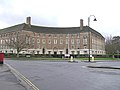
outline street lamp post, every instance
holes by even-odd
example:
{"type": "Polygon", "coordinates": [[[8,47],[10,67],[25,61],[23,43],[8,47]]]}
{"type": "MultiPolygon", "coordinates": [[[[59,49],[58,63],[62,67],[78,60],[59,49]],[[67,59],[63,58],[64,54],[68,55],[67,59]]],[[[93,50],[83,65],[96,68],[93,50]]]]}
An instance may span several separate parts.
{"type": "Polygon", "coordinates": [[[90,63],[90,43],[91,45],[90,40],[90,28],[89,30],[90,24],[90,18],[93,16],[94,17],[93,21],[97,21],[95,16],[93,15],[90,15],[88,18],[88,24],[89,34],[88,32],[89,41],[88,39],[89,43],[88,42],[89,46],[88,45],[89,52],[89,56],[88,57],[90,63]]]}

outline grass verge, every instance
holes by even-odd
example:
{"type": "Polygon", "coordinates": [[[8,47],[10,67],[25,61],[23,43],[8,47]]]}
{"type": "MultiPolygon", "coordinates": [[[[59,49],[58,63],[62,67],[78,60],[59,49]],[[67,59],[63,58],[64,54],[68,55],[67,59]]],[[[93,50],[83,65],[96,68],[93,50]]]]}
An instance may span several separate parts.
{"type": "MultiPolygon", "coordinates": [[[[48,58],[34,57],[28,57],[30,58],[25,57],[22,57],[18,58],[5,58],[8,60],[70,60],[70,58],[48,58]]],[[[94,60],[120,60],[120,58],[94,58],[94,60]]],[[[88,60],[88,58],[74,58],[74,60],[88,60]]],[[[92,60],[92,59],[91,58],[91,60],[92,60]]]]}

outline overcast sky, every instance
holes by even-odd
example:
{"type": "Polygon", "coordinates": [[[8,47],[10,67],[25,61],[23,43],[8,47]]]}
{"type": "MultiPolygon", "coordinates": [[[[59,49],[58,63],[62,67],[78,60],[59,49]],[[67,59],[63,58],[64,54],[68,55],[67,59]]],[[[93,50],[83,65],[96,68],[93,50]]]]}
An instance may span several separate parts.
{"type": "Polygon", "coordinates": [[[26,17],[31,16],[33,25],[45,26],[66,27],[76,27],[80,26],[80,19],[83,19],[84,21],[84,26],[88,25],[88,17],[91,15],[95,15],[97,22],[93,21],[94,17],[90,17],[90,27],[91,27],[99,32],[104,36],[108,36],[110,35],[115,36],[119,35],[120,37],[120,11],[119,13],[120,5],[119,0],[0,0],[0,29],[10,26],[22,23],[26,22],[25,21],[26,17]]]}

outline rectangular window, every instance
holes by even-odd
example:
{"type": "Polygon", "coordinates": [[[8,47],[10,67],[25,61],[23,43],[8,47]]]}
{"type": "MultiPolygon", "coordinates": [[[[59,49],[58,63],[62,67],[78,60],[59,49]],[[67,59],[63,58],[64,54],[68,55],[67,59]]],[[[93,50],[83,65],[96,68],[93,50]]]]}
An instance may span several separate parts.
{"type": "Polygon", "coordinates": [[[10,39],[8,39],[8,43],[10,43],[10,39]]]}
{"type": "Polygon", "coordinates": [[[52,37],[50,33],[48,36],[50,39],[52,37]]]}
{"type": "Polygon", "coordinates": [[[80,39],[76,39],[77,44],[80,44],[80,39]]]}
{"type": "Polygon", "coordinates": [[[33,38],[32,37],[32,42],[35,43],[35,39],[33,38]]]}
{"type": "Polygon", "coordinates": [[[42,37],[43,36],[44,39],[46,36],[47,35],[43,33],[42,37]]]}
{"type": "Polygon", "coordinates": [[[83,44],[87,44],[87,38],[86,38],[84,39],[83,40],[83,44]]]}
{"type": "Polygon", "coordinates": [[[37,53],[38,55],[40,51],[37,51],[37,53]]]}
{"type": "Polygon", "coordinates": [[[75,52],[75,51],[71,51],[73,55],[75,52]]]}
{"type": "Polygon", "coordinates": [[[61,38],[60,40],[60,44],[63,44],[63,40],[61,38]]]}
{"type": "Polygon", "coordinates": [[[70,37],[69,36],[69,34],[66,34],[66,38],[70,37]]]}
{"type": "Polygon", "coordinates": [[[85,49],[88,47],[84,46],[84,50],[85,49]]]}
{"type": "Polygon", "coordinates": [[[74,34],[71,34],[71,37],[74,38],[74,34]]]}
{"type": "Polygon", "coordinates": [[[64,35],[60,34],[60,38],[64,37],[62,36],[64,35]]]}
{"type": "Polygon", "coordinates": [[[68,44],[68,39],[66,39],[66,44],[68,44]]]}
{"type": "Polygon", "coordinates": [[[70,47],[73,49],[76,47],[73,45],[70,47]]]}
{"type": "Polygon", "coordinates": [[[63,51],[60,51],[60,54],[63,54],[63,51]]]}
{"type": "Polygon", "coordinates": [[[57,38],[57,35],[55,34],[52,36],[55,38],[57,38]]]}
{"type": "Polygon", "coordinates": [[[54,40],[54,44],[57,44],[57,40],[55,38],[54,40]]]}
{"type": "Polygon", "coordinates": [[[42,43],[45,44],[46,42],[45,38],[44,40],[43,38],[42,43]]]}
{"type": "Polygon", "coordinates": [[[3,40],[3,44],[5,44],[5,40],[3,40]]]}
{"type": "Polygon", "coordinates": [[[51,40],[48,40],[48,44],[51,44],[51,40]]]}
{"type": "Polygon", "coordinates": [[[40,49],[40,44],[38,44],[38,48],[40,49]]]}
{"type": "Polygon", "coordinates": [[[2,45],[2,41],[1,39],[1,43],[2,45]]]}
{"type": "Polygon", "coordinates": [[[37,43],[40,43],[40,39],[37,39],[37,43]]]}
{"type": "Polygon", "coordinates": [[[71,44],[74,44],[74,39],[72,39],[71,42],[71,44]]]}
{"type": "Polygon", "coordinates": [[[30,38],[26,37],[26,44],[29,43],[29,39],[30,38]]]}
{"type": "Polygon", "coordinates": [[[80,36],[80,34],[77,34],[77,38],[81,37],[80,36]]]}
{"type": "Polygon", "coordinates": [[[51,53],[51,51],[48,51],[49,56],[51,53]]]}
{"type": "Polygon", "coordinates": [[[80,51],[77,51],[78,56],[80,53],[80,51]]]}
{"type": "Polygon", "coordinates": [[[84,51],[84,54],[87,54],[87,51],[84,51]]]}
{"type": "Polygon", "coordinates": [[[17,40],[15,36],[14,40],[16,43],[17,40]]]}

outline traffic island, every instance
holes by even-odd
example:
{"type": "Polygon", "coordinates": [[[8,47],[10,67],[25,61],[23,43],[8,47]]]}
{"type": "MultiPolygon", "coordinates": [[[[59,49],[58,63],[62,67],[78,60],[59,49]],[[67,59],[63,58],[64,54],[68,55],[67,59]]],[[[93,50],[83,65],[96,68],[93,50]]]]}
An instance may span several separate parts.
{"type": "Polygon", "coordinates": [[[120,67],[110,66],[86,66],[89,68],[96,68],[109,69],[120,69],[120,67]]]}
{"type": "Polygon", "coordinates": [[[74,63],[78,63],[78,61],[75,61],[73,57],[74,56],[71,56],[69,61],[68,62],[74,63]]]}

